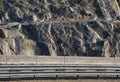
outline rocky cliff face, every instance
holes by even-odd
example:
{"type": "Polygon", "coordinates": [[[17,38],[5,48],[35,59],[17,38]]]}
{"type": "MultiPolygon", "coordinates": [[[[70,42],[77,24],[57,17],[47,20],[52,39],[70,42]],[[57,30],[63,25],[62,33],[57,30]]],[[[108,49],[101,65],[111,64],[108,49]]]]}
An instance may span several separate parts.
{"type": "Polygon", "coordinates": [[[0,54],[3,55],[42,55],[61,56],[65,56],[63,55],[70,56],[93,56],[116,57],[120,56],[120,0],[0,0],[0,54]]]}

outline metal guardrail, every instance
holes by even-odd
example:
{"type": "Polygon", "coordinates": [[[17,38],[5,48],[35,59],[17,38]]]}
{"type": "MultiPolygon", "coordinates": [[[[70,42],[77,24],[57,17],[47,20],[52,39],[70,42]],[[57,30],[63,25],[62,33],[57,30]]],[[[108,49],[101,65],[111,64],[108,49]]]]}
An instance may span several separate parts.
{"type": "Polygon", "coordinates": [[[70,57],[64,56],[66,57],[60,56],[55,57],[45,56],[10,56],[0,56],[0,79],[5,79],[28,78],[51,78],[51,77],[55,78],[59,78],[63,77],[63,78],[67,77],[69,78],[73,77],[78,78],[92,78],[90,77],[99,78],[120,78],[120,58],[111,58],[93,57],[70,57]]]}
{"type": "Polygon", "coordinates": [[[66,65],[57,65],[59,66],[51,65],[0,65],[0,79],[6,79],[21,78],[47,78],[52,77],[56,78],[63,77],[73,77],[80,78],[85,77],[83,78],[87,77],[91,77],[100,78],[105,77],[120,78],[120,67],[116,67],[104,66],[94,66],[96,65],[92,66],[88,65],[89,66],[85,65],[72,65],[74,66],[66,65]]]}

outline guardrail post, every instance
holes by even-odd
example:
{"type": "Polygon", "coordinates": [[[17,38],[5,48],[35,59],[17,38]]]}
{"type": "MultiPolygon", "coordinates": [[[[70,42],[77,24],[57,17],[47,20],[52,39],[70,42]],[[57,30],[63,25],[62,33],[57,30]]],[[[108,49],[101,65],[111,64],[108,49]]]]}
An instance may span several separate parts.
{"type": "Polygon", "coordinates": [[[35,79],[35,75],[34,74],[33,79],[35,79]]]}
{"type": "Polygon", "coordinates": [[[119,79],[119,75],[118,74],[116,78],[119,79]]]}
{"type": "Polygon", "coordinates": [[[79,79],[79,75],[77,75],[76,78],[79,79]]]}
{"type": "Polygon", "coordinates": [[[97,75],[97,79],[99,79],[99,75],[97,75]]]}
{"type": "Polygon", "coordinates": [[[58,79],[58,75],[56,75],[56,79],[58,79]]]}

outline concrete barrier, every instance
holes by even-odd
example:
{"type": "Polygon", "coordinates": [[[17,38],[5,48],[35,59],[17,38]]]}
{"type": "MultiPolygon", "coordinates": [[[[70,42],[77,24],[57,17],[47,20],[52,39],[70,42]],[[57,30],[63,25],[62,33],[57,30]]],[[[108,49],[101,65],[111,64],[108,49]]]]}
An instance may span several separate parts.
{"type": "Polygon", "coordinates": [[[120,58],[112,58],[96,57],[83,57],[67,56],[54,56],[56,57],[50,56],[30,56],[18,55],[16,56],[0,56],[0,64],[42,64],[40,65],[45,64],[52,64],[59,65],[63,64],[70,65],[78,65],[76,64],[80,65],[78,64],[83,65],[81,64],[88,65],[93,65],[97,64],[99,65],[103,65],[105,64],[109,66],[109,65],[116,66],[120,66],[120,58]]]}

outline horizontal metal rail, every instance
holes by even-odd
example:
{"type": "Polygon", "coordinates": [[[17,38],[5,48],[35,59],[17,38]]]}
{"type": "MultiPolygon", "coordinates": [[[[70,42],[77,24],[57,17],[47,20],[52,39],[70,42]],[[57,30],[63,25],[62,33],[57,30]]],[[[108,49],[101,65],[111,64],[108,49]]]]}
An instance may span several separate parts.
{"type": "Polygon", "coordinates": [[[58,66],[52,65],[27,65],[29,66],[25,65],[0,65],[0,77],[1,79],[10,78],[29,78],[44,77],[56,77],[54,78],[58,77],[56,78],[61,77],[70,77],[68,76],[77,77],[99,77],[97,76],[102,77],[112,77],[119,78],[120,74],[120,68],[116,66],[117,67],[113,66],[115,67],[107,66],[95,66],[95,65],[90,67],[90,65],[86,66],[88,65],[71,65],[73,66],[67,65],[56,65],[58,66]]]}
{"type": "Polygon", "coordinates": [[[33,73],[19,74],[8,74],[0,75],[1,80],[2,79],[9,78],[9,79],[14,78],[19,78],[17,77],[22,78],[30,78],[43,77],[48,77],[46,78],[52,77],[56,77],[54,78],[58,77],[56,78],[61,77],[71,77],[69,76],[75,77],[79,77],[77,76],[82,77],[97,77],[95,78],[102,77],[108,77],[119,78],[120,74],[118,73],[99,73],[95,72],[97,73],[33,73]]]}
{"type": "Polygon", "coordinates": [[[42,68],[44,67],[38,67],[36,68],[33,67],[29,68],[1,68],[0,71],[6,71],[6,70],[11,71],[15,71],[19,70],[17,71],[24,70],[37,70],[35,71],[40,70],[62,70],[60,69],[69,70],[116,70],[114,71],[119,70],[120,72],[120,68],[89,68],[81,67],[83,68],[75,67],[77,68],[71,67],[72,68],[63,67],[59,67],[51,68],[53,67],[46,68],[48,67],[44,68],[46,67],[42,68]]]}

